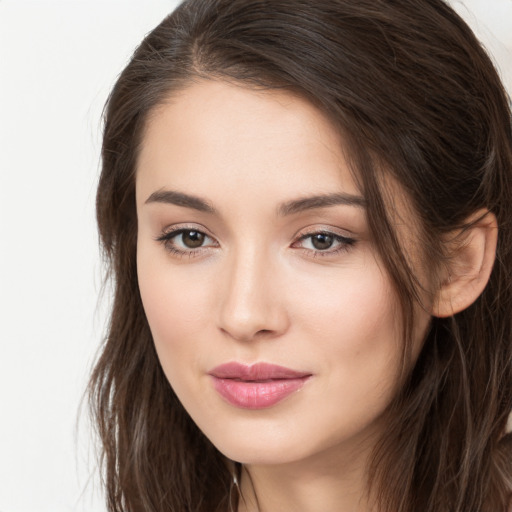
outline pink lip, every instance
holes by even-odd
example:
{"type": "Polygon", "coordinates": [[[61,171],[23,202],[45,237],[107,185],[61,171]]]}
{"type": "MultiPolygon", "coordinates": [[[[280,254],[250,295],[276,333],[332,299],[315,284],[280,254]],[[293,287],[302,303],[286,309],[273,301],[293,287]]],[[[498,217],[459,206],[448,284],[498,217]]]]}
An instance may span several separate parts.
{"type": "Polygon", "coordinates": [[[259,363],[249,366],[235,362],[231,362],[219,366],[208,372],[212,377],[214,387],[219,394],[231,404],[241,408],[252,409],[261,409],[274,405],[302,387],[306,381],[311,377],[311,373],[297,371],[287,368],[267,363],[259,363]]]}

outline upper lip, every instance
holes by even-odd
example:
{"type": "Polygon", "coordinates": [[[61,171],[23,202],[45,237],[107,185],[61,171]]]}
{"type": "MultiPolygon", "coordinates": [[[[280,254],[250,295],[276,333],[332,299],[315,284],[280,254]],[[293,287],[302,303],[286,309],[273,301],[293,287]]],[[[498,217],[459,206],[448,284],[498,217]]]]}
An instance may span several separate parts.
{"type": "Polygon", "coordinates": [[[209,374],[217,378],[228,379],[237,379],[245,381],[257,381],[275,379],[294,379],[308,377],[312,374],[308,372],[298,371],[285,367],[264,362],[248,365],[236,362],[230,362],[220,365],[212,369],[209,374]]]}

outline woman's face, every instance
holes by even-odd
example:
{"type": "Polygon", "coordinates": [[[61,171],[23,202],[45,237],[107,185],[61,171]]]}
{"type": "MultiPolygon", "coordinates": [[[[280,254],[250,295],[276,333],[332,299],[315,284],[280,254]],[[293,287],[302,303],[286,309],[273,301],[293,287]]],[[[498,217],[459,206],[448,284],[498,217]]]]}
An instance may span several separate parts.
{"type": "MultiPolygon", "coordinates": [[[[176,94],[150,116],[138,163],[136,182],[138,223],[138,276],[143,303],[161,365],[173,389],[196,424],[222,453],[234,460],[250,464],[274,464],[304,460],[315,455],[365,446],[377,431],[378,419],[396,391],[402,345],[399,309],[390,281],[373,247],[365,215],[365,203],[352,178],[342,152],[340,137],[322,114],[307,102],[285,92],[257,91],[217,81],[201,81],[176,94]]],[[[416,355],[429,319],[424,312],[416,324],[416,355]]]]}

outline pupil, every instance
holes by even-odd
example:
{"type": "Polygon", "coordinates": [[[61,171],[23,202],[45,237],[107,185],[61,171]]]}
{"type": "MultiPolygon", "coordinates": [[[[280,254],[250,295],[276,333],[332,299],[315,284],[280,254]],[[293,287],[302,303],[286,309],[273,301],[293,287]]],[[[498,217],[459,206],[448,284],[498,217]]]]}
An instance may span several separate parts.
{"type": "Polygon", "coordinates": [[[184,245],[190,248],[195,248],[199,247],[203,244],[205,236],[204,234],[196,231],[187,231],[182,234],[182,238],[184,245]]]}
{"type": "Polygon", "coordinates": [[[327,249],[331,247],[333,242],[333,236],[326,234],[316,234],[318,235],[314,235],[312,239],[312,243],[315,248],[319,250],[323,250],[327,249]]]}

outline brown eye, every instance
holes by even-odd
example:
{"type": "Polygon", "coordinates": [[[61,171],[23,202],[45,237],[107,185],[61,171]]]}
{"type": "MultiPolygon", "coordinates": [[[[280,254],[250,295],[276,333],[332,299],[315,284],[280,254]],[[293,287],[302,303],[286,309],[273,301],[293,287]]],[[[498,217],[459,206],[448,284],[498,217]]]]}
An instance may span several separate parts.
{"type": "Polygon", "coordinates": [[[347,250],[356,244],[356,240],[352,238],[347,237],[327,231],[320,231],[312,233],[306,234],[298,239],[291,247],[304,249],[311,256],[318,256],[333,257],[342,252],[347,250]]]}
{"type": "Polygon", "coordinates": [[[163,233],[155,240],[161,243],[168,252],[175,256],[180,256],[187,255],[192,258],[193,257],[203,255],[205,251],[210,251],[214,248],[220,247],[217,241],[203,232],[195,229],[180,228],[163,233]]]}
{"type": "Polygon", "coordinates": [[[191,231],[183,231],[181,237],[182,235],[182,241],[184,246],[188,248],[193,249],[198,248],[202,246],[205,240],[205,234],[198,231],[189,230],[191,231]]]}
{"type": "Polygon", "coordinates": [[[311,242],[314,248],[318,250],[324,250],[328,249],[332,246],[334,241],[334,237],[329,234],[319,233],[311,236],[311,242]]]}

